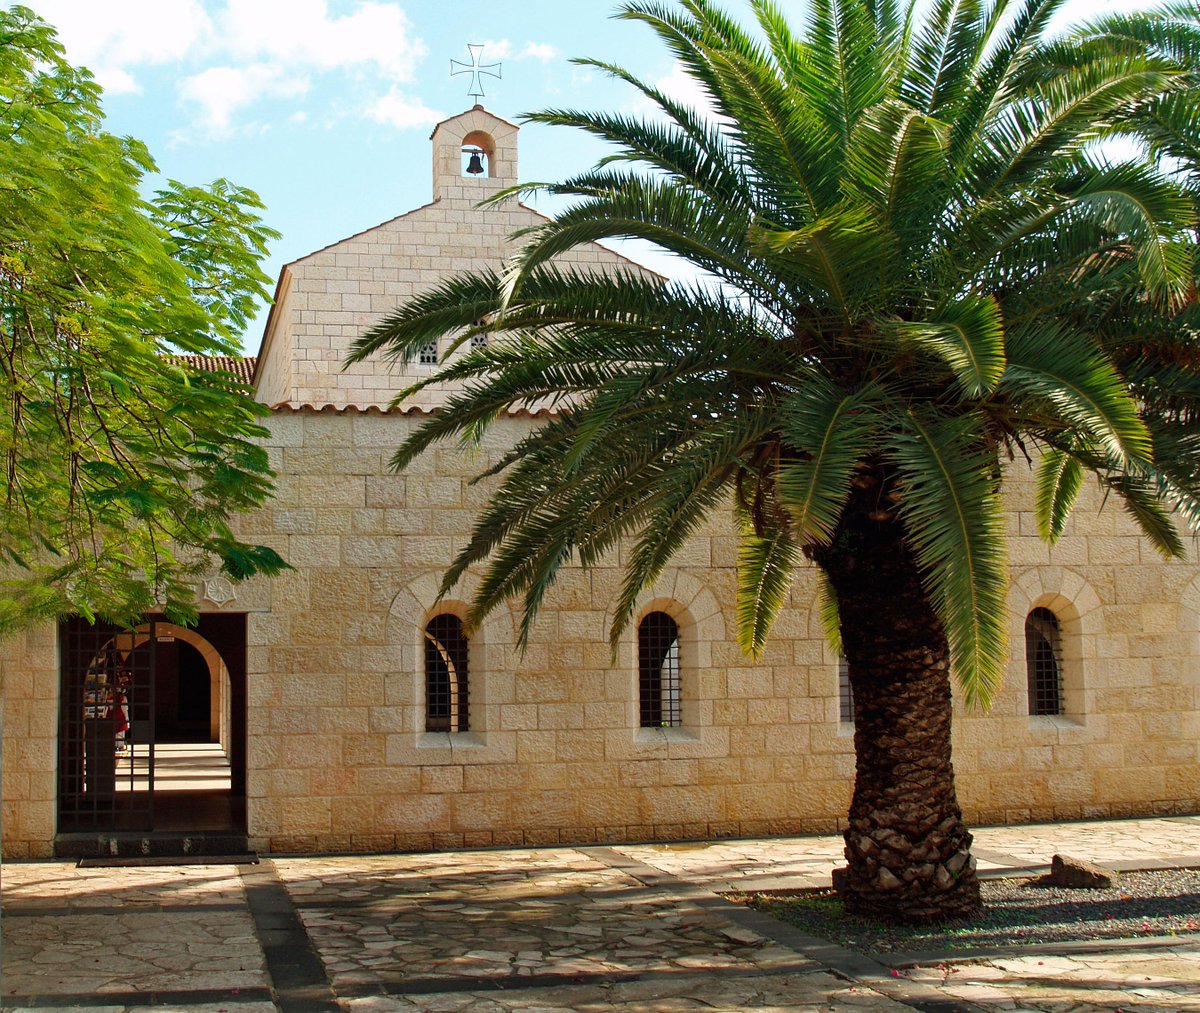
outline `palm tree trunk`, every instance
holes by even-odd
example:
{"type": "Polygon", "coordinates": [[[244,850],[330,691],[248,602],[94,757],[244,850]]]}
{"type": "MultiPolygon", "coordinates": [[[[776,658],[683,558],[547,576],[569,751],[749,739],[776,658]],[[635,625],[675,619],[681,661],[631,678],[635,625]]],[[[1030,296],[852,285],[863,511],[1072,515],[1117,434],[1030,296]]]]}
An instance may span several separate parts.
{"type": "Polygon", "coordinates": [[[833,544],[812,554],[830,578],[838,601],[843,647],[849,666],[855,718],[856,781],[845,838],[848,869],[838,885],[846,911],[897,921],[918,922],[939,921],[971,913],[982,906],[969,835],[957,802],[951,758],[951,705],[949,652],[946,637],[922,586],[918,568],[906,544],[902,522],[880,506],[885,481],[867,476],[852,498],[833,544]]]}

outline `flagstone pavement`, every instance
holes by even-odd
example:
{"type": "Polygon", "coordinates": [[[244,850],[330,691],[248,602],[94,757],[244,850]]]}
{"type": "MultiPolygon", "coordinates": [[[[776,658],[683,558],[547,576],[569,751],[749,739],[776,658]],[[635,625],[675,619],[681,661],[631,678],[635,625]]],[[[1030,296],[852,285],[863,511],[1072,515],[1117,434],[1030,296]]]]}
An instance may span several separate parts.
{"type": "MultiPolygon", "coordinates": [[[[69,1009],[109,1013],[146,1009],[259,1013],[446,1011],[481,1013],[752,1011],[979,1013],[1200,1012],[1200,935],[1070,951],[1019,946],[981,959],[939,960],[900,969],[815,939],[722,897],[725,890],[826,885],[842,851],[839,837],[819,836],[659,845],[590,846],[407,855],[273,858],[256,865],[192,865],[83,870],[64,862],[7,863],[2,870],[3,973],[0,1006],[5,1011],[69,1009]]],[[[1171,817],[977,829],[975,848],[981,870],[1042,867],[1058,851],[1116,867],[1200,866],[1200,816],[1171,817]]]]}

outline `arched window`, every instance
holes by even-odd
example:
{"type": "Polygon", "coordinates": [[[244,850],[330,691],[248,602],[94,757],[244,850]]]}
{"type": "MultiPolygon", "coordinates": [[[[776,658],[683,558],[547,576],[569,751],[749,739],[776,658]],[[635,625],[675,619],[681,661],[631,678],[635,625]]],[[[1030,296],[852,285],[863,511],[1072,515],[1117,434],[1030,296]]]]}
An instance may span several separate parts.
{"type": "Polygon", "coordinates": [[[640,711],[640,726],[645,727],[679,727],[682,723],[681,700],[681,677],[679,627],[673,618],[664,612],[656,611],[648,614],[642,619],[638,629],[640,711]]]}
{"type": "Polygon", "coordinates": [[[1043,607],[1034,607],[1027,616],[1025,624],[1025,634],[1029,711],[1030,715],[1059,715],[1063,713],[1063,702],[1061,634],[1058,619],[1050,609],[1043,607]]]}
{"type": "Polygon", "coordinates": [[[425,630],[426,732],[463,732],[469,730],[468,685],[468,664],[469,642],[460,619],[452,614],[440,614],[430,620],[425,630]]]}
{"type": "Polygon", "coordinates": [[[854,724],[854,704],[849,672],[848,662],[844,655],[839,655],[838,664],[839,712],[839,721],[844,724],[854,724]]]}

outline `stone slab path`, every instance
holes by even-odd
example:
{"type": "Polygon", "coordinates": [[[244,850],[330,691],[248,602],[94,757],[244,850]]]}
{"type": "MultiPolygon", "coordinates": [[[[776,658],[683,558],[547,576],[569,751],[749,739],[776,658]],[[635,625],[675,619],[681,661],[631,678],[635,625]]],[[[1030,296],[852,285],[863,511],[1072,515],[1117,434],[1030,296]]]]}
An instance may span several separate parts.
{"type": "MultiPolygon", "coordinates": [[[[0,1010],[128,1011],[154,1008],[239,1013],[341,1011],[470,1011],[474,1013],[753,1011],[978,1013],[985,1011],[1200,1013],[1200,936],[1063,956],[1017,948],[1004,957],[897,969],[810,937],[720,896],[726,890],[826,884],[841,855],[839,838],[824,836],[679,844],[577,847],[407,855],[276,858],[257,865],[84,869],[56,862],[8,863],[2,869],[3,972],[0,1010]]],[[[1057,851],[1113,865],[1200,865],[1200,817],[1169,818],[978,829],[975,845],[982,869],[1040,868],[1057,851]]]]}

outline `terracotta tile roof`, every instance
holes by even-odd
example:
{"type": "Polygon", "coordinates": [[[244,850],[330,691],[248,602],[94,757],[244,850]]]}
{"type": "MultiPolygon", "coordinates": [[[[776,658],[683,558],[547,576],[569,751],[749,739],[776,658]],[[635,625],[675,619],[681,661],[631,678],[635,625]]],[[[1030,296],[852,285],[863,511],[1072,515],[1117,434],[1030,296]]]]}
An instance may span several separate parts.
{"type": "Polygon", "coordinates": [[[169,361],[195,369],[213,372],[227,372],[232,373],[245,383],[251,385],[257,360],[257,356],[206,356],[187,354],[166,356],[169,361]]]}
{"type": "MultiPolygon", "coordinates": [[[[285,402],[270,405],[272,412],[282,413],[286,412],[304,414],[366,414],[389,415],[432,415],[437,410],[414,405],[395,408],[376,405],[363,406],[351,404],[341,405],[285,402]]],[[[522,408],[508,410],[507,414],[511,417],[543,418],[556,414],[549,409],[537,409],[532,411],[522,408]]]]}

